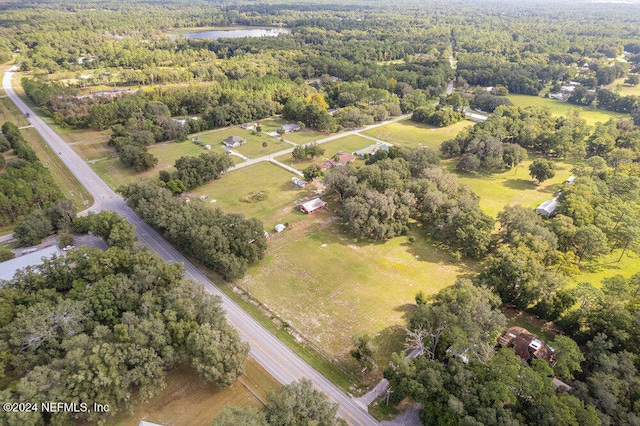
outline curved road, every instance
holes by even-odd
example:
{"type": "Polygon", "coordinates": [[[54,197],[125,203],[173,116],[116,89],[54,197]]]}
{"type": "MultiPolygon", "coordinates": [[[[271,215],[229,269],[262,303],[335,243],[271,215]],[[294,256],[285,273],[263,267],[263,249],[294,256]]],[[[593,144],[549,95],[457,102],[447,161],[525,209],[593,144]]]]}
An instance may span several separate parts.
{"type": "Polygon", "coordinates": [[[203,285],[206,291],[221,298],[228,320],[239,332],[242,338],[251,345],[250,355],[281,383],[286,384],[304,377],[312,381],[316,387],[326,393],[331,400],[339,405],[338,414],[351,425],[378,425],[377,421],[369,415],[364,405],[349,397],[303,360],[244,311],[221,291],[205,276],[157,233],[154,229],[141,220],[133,210],[127,206],[123,198],[114,192],[75,152],[65,141],[26,105],[16,94],[12,87],[13,70],[4,73],[3,86],[6,93],[22,113],[30,113],[29,121],[53,150],[57,153],[68,168],[79,180],[95,199],[93,211],[106,210],[114,211],[125,217],[135,226],[137,235],[141,242],[157,253],[167,261],[183,263],[185,270],[185,277],[203,285]]]}

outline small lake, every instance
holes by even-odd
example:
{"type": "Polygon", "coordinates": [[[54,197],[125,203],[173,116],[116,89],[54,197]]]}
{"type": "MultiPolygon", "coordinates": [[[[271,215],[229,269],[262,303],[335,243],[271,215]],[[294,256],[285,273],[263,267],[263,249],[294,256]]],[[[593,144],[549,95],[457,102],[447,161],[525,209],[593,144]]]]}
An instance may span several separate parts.
{"type": "Polygon", "coordinates": [[[186,33],[183,35],[187,38],[200,38],[216,40],[220,38],[230,38],[253,37],[271,37],[289,33],[289,30],[284,28],[254,28],[248,29],[212,30],[186,33]]]}

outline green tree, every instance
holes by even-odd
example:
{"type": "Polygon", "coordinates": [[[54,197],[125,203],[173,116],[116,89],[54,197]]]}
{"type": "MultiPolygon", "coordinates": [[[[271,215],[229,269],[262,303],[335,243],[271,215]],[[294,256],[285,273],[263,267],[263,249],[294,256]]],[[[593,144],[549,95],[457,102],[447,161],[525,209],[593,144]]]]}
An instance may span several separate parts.
{"type": "Polygon", "coordinates": [[[553,366],[554,371],[557,376],[564,380],[572,380],[574,372],[581,372],[582,370],[580,365],[585,359],[577,344],[571,338],[561,335],[557,335],[548,345],[554,349],[555,364],[553,366]]]}
{"type": "Polygon", "coordinates": [[[531,177],[535,178],[540,183],[555,176],[555,164],[549,160],[540,159],[536,159],[529,167],[531,177]]]}
{"type": "Polygon", "coordinates": [[[311,181],[319,177],[323,176],[323,172],[320,166],[316,164],[312,164],[304,169],[303,172],[303,176],[306,181],[311,181]]]}
{"type": "Polygon", "coordinates": [[[252,407],[235,407],[225,406],[225,407],[216,419],[213,421],[212,426],[268,426],[264,413],[252,407]]]}
{"type": "Polygon", "coordinates": [[[347,425],[344,420],[336,418],[338,406],[331,403],[323,393],[314,389],[310,380],[303,379],[297,382],[282,386],[268,395],[265,410],[266,417],[269,424],[273,425],[290,426],[331,425],[347,425]]]}
{"type": "Polygon", "coordinates": [[[14,229],[14,236],[20,245],[21,246],[28,246],[38,244],[41,239],[51,234],[53,230],[53,226],[50,219],[46,216],[42,210],[36,210],[28,216],[19,221],[14,229]]]}

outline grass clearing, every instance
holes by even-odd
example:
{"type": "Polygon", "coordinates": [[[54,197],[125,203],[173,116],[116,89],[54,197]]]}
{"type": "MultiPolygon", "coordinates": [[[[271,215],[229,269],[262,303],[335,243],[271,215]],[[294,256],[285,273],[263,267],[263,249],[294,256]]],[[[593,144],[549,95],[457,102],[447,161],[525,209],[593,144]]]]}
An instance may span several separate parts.
{"type": "MultiPolygon", "coordinates": [[[[306,144],[327,137],[325,133],[309,129],[303,129],[299,131],[285,134],[284,138],[289,141],[298,144],[306,144]]],[[[284,124],[290,123],[289,121],[279,118],[270,118],[258,122],[262,128],[262,132],[276,132],[276,130],[284,124]]]]}
{"type": "Polygon", "coordinates": [[[405,119],[396,122],[364,131],[362,134],[395,144],[412,148],[427,146],[437,152],[444,141],[452,139],[457,135],[459,131],[466,127],[475,124],[467,119],[457,123],[443,128],[436,127],[414,122],[409,119],[405,119]]]}
{"type": "Polygon", "coordinates": [[[51,172],[53,179],[63,193],[64,197],[73,201],[76,210],[81,211],[90,207],[94,201],[92,197],[63,163],[59,157],[45,142],[34,128],[27,128],[20,131],[24,137],[32,146],[43,165],[51,172]]]}
{"type": "MultiPolygon", "coordinates": [[[[350,153],[375,143],[373,140],[356,135],[350,135],[328,142],[324,143],[320,146],[325,150],[325,154],[317,158],[304,160],[302,161],[294,160],[291,153],[275,158],[279,161],[287,165],[289,165],[299,170],[302,170],[312,164],[317,163],[319,164],[323,162],[325,158],[330,158],[340,151],[350,153]]],[[[362,160],[356,159],[356,164],[363,164],[362,160]]]]}
{"type": "Polygon", "coordinates": [[[405,316],[413,307],[415,294],[421,290],[430,295],[450,285],[462,274],[472,270],[469,264],[455,262],[452,257],[423,238],[419,227],[414,226],[409,235],[380,243],[359,242],[344,233],[334,214],[327,210],[317,212],[294,225],[288,230],[271,238],[266,258],[259,265],[252,267],[239,284],[332,357],[359,375],[359,371],[349,354],[352,336],[369,333],[381,349],[378,361],[381,366],[386,365],[390,352],[401,350],[403,338],[400,327],[405,324],[405,316]]]}
{"type": "Polygon", "coordinates": [[[624,78],[617,79],[611,84],[606,87],[610,90],[613,90],[622,96],[640,96],[640,84],[633,86],[623,83],[627,79],[623,77],[624,78]]]}
{"type": "Polygon", "coordinates": [[[206,195],[210,199],[207,201],[217,200],[210,206],[219,208],[228,213],[241,213],[248,217],[254,217],[263,221],[268,232],[272,232],[274,226],[279,223],[290,223],[303,219],[304,215],[295,209],[299,201],[303,201],[313,196],[310,185],[304,188],[298,188],[290,181],[294,174],[270,163],[261,163],[226,173],[222,178],[208,183],[190,192],[196,196],[206,195]],[[249,194],[261,192],[265,192],[267,198],[262,201],[249,203],[240,200],[249,194]]]}
{"type": "Polygon", "coordinates": [[[530,106],[541,107],[548,107],[554,116],[566,116],[569,110],[573,109],[577,109],[581,112],[581,116],[589,125],[593,125],[597,122],[605,122],[612,118],[618,118],[629,117],[629,114],[622,114],[599,109],[581,107],[579,106],[570,104],[566,102],[537,96],[521,95],[508,95],[507,98],[511,100],[514,105],[522,107],[530,106]]]}
{"type": "Polygon", "coordinates": [[[580,282],[588,282],[598,288],[602,287],[602,279],[617,275],[621,275],[628,278],[637,273],[640,273],[640,261],[637,255],[629,251],[626,252],[618,262],[621,254],[621,249],[615,249],[612,253],[598,258],[596,262],[586,264],[581,273],[573,279],[572,287],[580,282]]]}
{"type": "Polygon", "coordinates": [[[442,167],[457,175],[459,181],[470,187],[480,198],[479,204],[482,210],[489,215],[495,218],[498,212],[508,205],[519,204],[525,207],[534,209],[541,203],[552,198],[562,184],[570,175],[571,164],[555,159],[556,171],[556,176],[538,185],[534,179],[529,176],[528,167],[536,157],[530,153],[532,158],[524,163],[516,170],[508,170],[501,173],[489,174],[482,174],[462,173],[455,170],[458,160],[446,160],[441,163],[442,167]]]}
{"type": "Polygon", "coordinates": [[[271,154],[292,147],[292,145],[278,139],[265,134],[258,134],[254,135],[248,130],[237,127],[220,130],[192,135],[193,138],[198,138],[205,144],[211,145],[213,149],[223,149],[222,141],[231,136],[238,136],[244,138],[247,142],[234,150],[247,157],[251,158],[255,158],[271,154]],[[268,143],[266,147],[261,146],[264,142],[268,143]]]}
{"type": "Polygon", "coordinates": [[[202,381],[194,370],[188,366],[181,366],[168,373],[166,379],[167,387],[147,403],[139,405],[133,413],[123,411],[107,422],[110,424],[121,426],[132,425],[138,425],[142,420],[169,425],[181,424],[198,425],[209,425],[218,416],[225,406],[250,406],[258,408],[262,407],[268,393],[279,386],[278,382],[271,376],[252,358],[247,358],[245,373],[231,387],[219,389],[202,381]]]}
{"type": "Polygon", "coordinates": [[[201,147],[189,141],[179,143],[173,142],[156,144],[149,147],[149,152],[158,158],[158,163],[154,168],[141,172],[136,172],[132,169],[126,168],[121,162],[119,158],[110,156],[116,151],[98,141],[92,145],[83,143],[74,145],[74,148],[86,158],[86,154],[92,154],[93,159],[108,157],[108,159],[97,161],[91,165],[96,172],[111,188],[116,189],[120,186],[129,184],[142,179],[156,179],[160,170],[166,170],[173,171],[175,162],[179,158],[183,156],[197,156],[208,151],[201,147]],[[104,152],[99,149],[107,147],[104,152]]]}

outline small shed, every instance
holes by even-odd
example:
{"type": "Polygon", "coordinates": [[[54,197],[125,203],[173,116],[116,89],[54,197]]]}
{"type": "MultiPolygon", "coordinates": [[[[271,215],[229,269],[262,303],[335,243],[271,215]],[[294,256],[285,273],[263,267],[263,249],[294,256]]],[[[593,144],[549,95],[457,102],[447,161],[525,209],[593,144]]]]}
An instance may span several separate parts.
{"type": "Polygon", "coordinates": [[[565,184],[572,184],[575,180],[575,176],[570,176],[565,182],[565,184]]]}
{"type": "Polygon", "coordinates": [[[281,126],[285,133],[296,132],[301,130],[301,128],[299,125],[295,124],[285,124],[281,126]]]}
{"type": "Polygon", "coordinates": [[[245,123],[240,126],[240,127],[246,130],[254,130],[256,127],[254,123],[245,123]]]}
{"type": "Polygon", "coordinates": [[[238,147],[246,143],[246,140],[238,136],[230,136],[222,141],[222,143],[226,146],[230,148],[233,148],[238,147]]]}
{"type": "Polygon", "coordinates": [[[275,231],[278,233],[280,233],[284,231],[286,227],[284,224],[277,224],[275,227],[275,231]]]}
{"type": "Polygon", "coordinates": [[[541,215],[547,217],[552,216],[555,212],[559,204],[558,200],[557,198],[553,198],[552,200],[545,201],[536,208],[536,212],[541,215]]]}
{"type": "Polygon", "coordinates": [[[313,199],[299,205],[298,206],[298,207],[303,213],[310,214],[317,210],[321,209],[321,208],[325,207],[326,203],[319,198],[317,197],[313,199]]]}
{"type": "Polygon", "coordinates": [[[206,145],[203,147],[207,150],[211,150],[212,149],[211,145],[206,145]]]}

